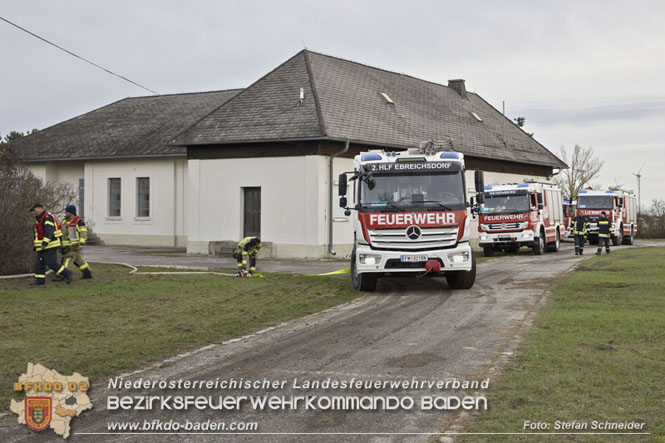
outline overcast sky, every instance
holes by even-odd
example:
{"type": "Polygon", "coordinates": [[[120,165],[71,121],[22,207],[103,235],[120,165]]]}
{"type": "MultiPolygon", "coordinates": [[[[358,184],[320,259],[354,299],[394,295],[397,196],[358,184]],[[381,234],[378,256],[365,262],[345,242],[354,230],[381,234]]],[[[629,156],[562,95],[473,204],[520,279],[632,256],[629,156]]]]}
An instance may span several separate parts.
{"type": "MultiPolygon", "coordinates": [[[[498,109],[505,99],[508,117],[526,116],[526,130],[535,133],[535,138],[557,154],[560,146],[590,145],[606,164],[596,183],[606,186],[617,183],[636,190],[635,172],[642,166],[642,204],[665,195],[665,2],[661,1],[496,1],[285,1],[92,1],[45,0],[0,2],[0,15],[62,46],[162,94],[245,87],[305,47],[309,49],[445,84],[449,78],[466,78],[467,88],[480,94],[498,109]]],[[[15,130],[41,129],[125,97],[149,93],[76,59],[0,21],[0,135],[15,130]]]]}

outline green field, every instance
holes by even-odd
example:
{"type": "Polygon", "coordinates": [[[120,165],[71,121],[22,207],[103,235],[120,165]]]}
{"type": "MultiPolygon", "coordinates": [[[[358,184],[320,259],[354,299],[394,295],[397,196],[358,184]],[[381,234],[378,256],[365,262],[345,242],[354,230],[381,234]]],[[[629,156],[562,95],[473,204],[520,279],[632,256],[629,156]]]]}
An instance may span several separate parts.
{"type": "MultiPolygon", "coordinates": [[[[513,358],[499,378],[493,381],[488,400],[490,410],[477,414],[466,423],[464,432],[524,432],[524,421],[551,423],[548,432],[563,432],[554,428],[556,421],[587,422],[590,428],[592,420],[614,422],[635,421],[647,423],[642,431],[653,433],[647,437],[610,435],[594,436],[547,436],[552,441],[665,441],[665,248],[654,247],[638,249],[614,249],[612,254],[585,260],[574,272],[561,279],[513,358]]],[[[455,441],[534,441],[535,436],[504,436],[486,437],[468,436],[455,441]]]]}
{"type": "MultiPolygon", "coordinates": [[[[13,383],[26,368],[28,362],[39,363],[65,374],[76,371],[90,378],[91,383],[99,382],[103,377],[124,372],[208,344],[239,336],[348,301],[359,295],[347,280],[338,278],[271,274],[263,278],[238,279],[214,275],[128,275],[128,268],[116,265],[91,264],[96,279],[85,281],[76,279],[69,285],[48,281],[45,287],[28,287],[29,279],[0,281],[0,326],[2,366],[0,370],[0,410],[8,410],[13,383]]],[[[154,268],[141,268],[140,272],[159,270],[154,268]]]]}

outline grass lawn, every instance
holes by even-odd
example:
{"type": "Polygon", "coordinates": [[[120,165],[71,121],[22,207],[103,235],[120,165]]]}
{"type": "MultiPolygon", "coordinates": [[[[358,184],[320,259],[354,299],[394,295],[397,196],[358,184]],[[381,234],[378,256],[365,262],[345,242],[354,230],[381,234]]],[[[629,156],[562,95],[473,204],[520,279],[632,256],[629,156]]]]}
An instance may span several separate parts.
{"type": "MultiPolygon", "coordinates": [[[[0,369],[0,411],[8,410],[13,384],[25,370],[28,362],[39,363],[67,375],[75,370],[90,378],[91,383],[99,382],[102,378],[119,373],[208,344],[239,336],[348,301],[359,295],[348,280],[329,277],[306,277],[272,273],[263,278],[238,279],[214,275],[128,275],[129,269],[118,265],[92,264],[95,280],[78,280],[78,270],[72,285],[48,281],[45,287],[28,287],[29,279],[0,281],[0,354],[2,362],[0,369]]],[[[141,268],[147,272],[156,268],[141,268]]]]}
{"type": "MultiPolygon", "coordinates": [[[[524,420],[549,422],[553,433],[556,420],[587,422],[591,433],[591,421],[638,421],[647,423],[642,432],[651,432],[652,436],[561,436],[548,438],[558,441],[665,441],[665,247],[635,249],[614,248],[612,254],[592,258],[584,262],[570,275],[560,280],[517,353],[499,378],[493,381],[488,401],[490,410],[479,413],[465,426],[465,432],[523,432],[524,420]]],[[[456,439],[456,441],[486,441],[477,436],[456,439]]],[[[506,435],[486,438],[490,441],[506,441],[506,435]]],[[[535,436],[523,436],[521,440],[532,441],[535,436]]],[[[511,441],[520,439],[510,435],[511,441]]]]}

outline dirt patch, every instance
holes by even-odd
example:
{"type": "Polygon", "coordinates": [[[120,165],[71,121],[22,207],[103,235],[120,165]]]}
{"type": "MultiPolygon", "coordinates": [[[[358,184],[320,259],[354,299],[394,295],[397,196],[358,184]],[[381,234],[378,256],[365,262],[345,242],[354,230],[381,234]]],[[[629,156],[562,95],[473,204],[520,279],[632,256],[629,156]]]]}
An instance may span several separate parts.
{"type": "Polygon", "coordinates": [[[442,358],[433,354],[425,353],[417,353],[415,354],[408,354],[398,358],[392,359],[387,362],[389,366],[396,367],[405,368],[422,367],[430,363],[438,362],[443,360],[442,358]]]}

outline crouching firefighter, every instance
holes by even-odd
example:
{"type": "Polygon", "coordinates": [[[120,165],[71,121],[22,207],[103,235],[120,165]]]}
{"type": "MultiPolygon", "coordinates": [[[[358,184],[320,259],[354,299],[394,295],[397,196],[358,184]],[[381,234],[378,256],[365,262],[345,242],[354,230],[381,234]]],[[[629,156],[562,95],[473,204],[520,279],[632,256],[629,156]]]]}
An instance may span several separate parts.
{"type": "MultiPolygon", "coordinates": [[[[62,236],[61,240],[62,244],[61,253],[63,257],[62,265],[68,268],[72,262],[82,273],[82,279],[92,279],[92,274],[88,264],[81,254],[83,246],[87,240],[87,228],[82,217],[78,216],[76,207],[73,205],[68,205],[65,209],[65,217],[61,225],[62,236]]],[[[63,279],[60,275],[56,275],[52,281],[57,281],[63,279]]]]}
{"type": "Polygon", "coordinates": [[[234,251],[234,256],[237,260],[238,274],[240,276],[245,274],[246,270],[248,270],[250,275],[256,273],[256,257],[262,246],[261,241],[259,237],[247,237],[241,240],[234,251]],[[246,268],[249,264],[249,269],[246,268]]]}
{"type": "Polygon", "coordinates": [[[608,255],[610,252],[610,239],[611,235],[614,231],[613,226],[611,222],[606,216],[606,212],[602,211],[597,223],[598,225],[598,247],[596,255],[602,255],[602,247],[604,243],[606,252],[608,255]]]}
{"type": "Polygon", "coordinates": [[[586,217],[578,215],[572,220],[572,224],[571,226],[574,237],[575,245],[575,255],[583,255],[583,251],[587,232],[589,225],[586,217]]]}
{"type": "Polygon", "coordinates": [[[57,275],[61,275],[68,284],[72,279],[72,274],[66,267],[58,263],[56,251],[61,244],[61,231],[54,216],[47,212],[41,204],[35,203],[30,210],[34,213],[37,221],[34,225],[34,239],[33,246],[37,254],[35,261],[35,281],[30,285],[44,285],[46,276],[46,265],[54,270],[57,275]]]}

